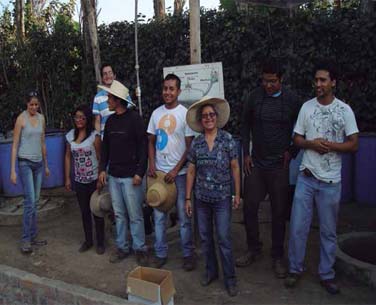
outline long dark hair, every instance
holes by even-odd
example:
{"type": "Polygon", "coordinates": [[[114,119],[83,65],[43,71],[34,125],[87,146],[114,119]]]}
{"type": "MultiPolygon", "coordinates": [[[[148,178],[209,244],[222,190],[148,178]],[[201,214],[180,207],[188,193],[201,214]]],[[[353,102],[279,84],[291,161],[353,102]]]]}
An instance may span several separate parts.
{"type": "MultiPolygon", "coordinates": [[[[90,107],[86,105],[81,105],[77,107],[72,114],[72,119],[75,116],[78,111],[82,112],[85,115],[86,119],[86,135],[83,141],[87,139],[91,134],[94,129],[93,122],[93,116],[92,111],[90,107]]],[[[79,132],[78,128],[76,126],[74,119],[73,119],[74,123],[74,141],[78,138],[79,132]]]]}

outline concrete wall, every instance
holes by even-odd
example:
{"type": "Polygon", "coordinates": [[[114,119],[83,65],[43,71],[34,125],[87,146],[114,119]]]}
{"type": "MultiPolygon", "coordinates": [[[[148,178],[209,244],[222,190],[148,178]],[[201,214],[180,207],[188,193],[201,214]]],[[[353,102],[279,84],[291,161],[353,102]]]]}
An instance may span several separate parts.
{"type": "Polygon", "coordinates": [[[68,284],[64,282],[40,277],[30,273],[4,265],[0,265],[0,305],[132,305],[136,304],[126,300],[93,290],[74,285],[68,284]]]}

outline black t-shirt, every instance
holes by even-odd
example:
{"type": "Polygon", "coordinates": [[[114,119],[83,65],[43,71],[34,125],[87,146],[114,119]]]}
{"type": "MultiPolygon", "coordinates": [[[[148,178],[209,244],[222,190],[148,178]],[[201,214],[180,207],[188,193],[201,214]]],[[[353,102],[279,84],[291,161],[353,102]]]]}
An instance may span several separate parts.
{"type": "Polygon", "coordinates": [[[137,174],[141,177],[143,177],[146,171],[147,165],[147,138],[146,129],[142,119],[136,111],[128,109],[124,113],[120,114],[113,113],[106,122],[101,150],[100,171],[104,171],[109,164],[109,173],[111,176],[124,178],[128,177],[132,177],[137,174]]]}

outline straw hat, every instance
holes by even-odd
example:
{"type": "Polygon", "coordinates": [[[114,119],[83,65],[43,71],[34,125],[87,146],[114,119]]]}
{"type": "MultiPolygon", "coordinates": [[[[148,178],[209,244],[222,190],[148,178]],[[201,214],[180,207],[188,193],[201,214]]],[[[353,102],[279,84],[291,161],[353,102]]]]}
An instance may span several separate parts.
{"type": "Polygon", "coordinates": [[[225,99],[209,97],[210,96],[206,96],[201,99],[190,106],[187,112],[186,116],[186,120],[190,128],[197,132],[203,132],[203,127],[201,123],[198,119],[198,115],[197,113],[203,105],[214,105],[217,112],[217,128],[223,128],[228,121],[230,114],[230,108],[229,104],[225,99]]]}
{"type": "Polygon", "coordinates": [[[102,217],[104,217],[106,213],[110,211],[112,207],[112,203],[110,193],[107,191],[102,191],[99,195],[97,190],[91,195],[90,204],[90,208],[92,212],[95,216],[102,217]]]}
{"type": "Polygon", "coordinates": [[[134,106],[135,106],[135,104],[126,99],[129,95],[129,91],[128,88],[123,85],[123,84],[116,80],[113,80],[113,81],[110,87],[107,87],[102,85],[98,85],[98,89],[99,88],[125,101],[134,106]]]}
{"type": "Polygon", "coordinates": [[[175,204],[177,196],[177,191],[175,183],[165,183],[164,179],[166,175],[165,173],[160,171],[156,171],[156,178],[152,177],[147,177],[147,183],[148,187],[147,189],[146,200],[149,206],[156,208],[162,212],[166,212],[170,210],[175,204]]]}

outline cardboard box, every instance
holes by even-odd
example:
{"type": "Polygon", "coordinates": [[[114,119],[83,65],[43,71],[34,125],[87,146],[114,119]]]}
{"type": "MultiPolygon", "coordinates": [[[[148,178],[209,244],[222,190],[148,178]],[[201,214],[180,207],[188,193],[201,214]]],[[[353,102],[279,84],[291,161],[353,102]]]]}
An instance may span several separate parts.
{"type": "Polygon", "coordinates": [[[137,267],[128,274],[127,285],[128,300],[134,302],[150,305],[173,305],[174,303],[173,297],[176,292],[173,281],[172,272],[167,270],[143,267],[137,267]]]}

